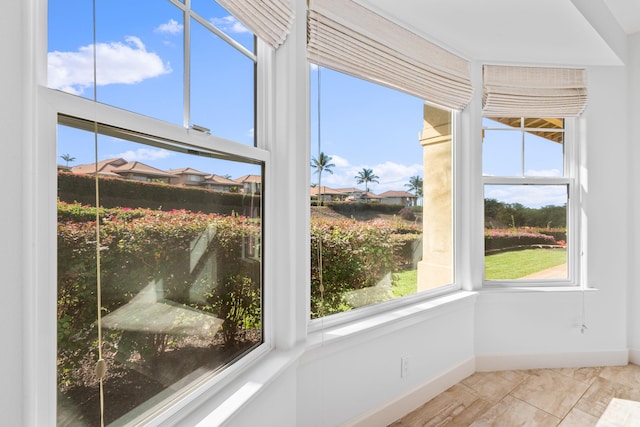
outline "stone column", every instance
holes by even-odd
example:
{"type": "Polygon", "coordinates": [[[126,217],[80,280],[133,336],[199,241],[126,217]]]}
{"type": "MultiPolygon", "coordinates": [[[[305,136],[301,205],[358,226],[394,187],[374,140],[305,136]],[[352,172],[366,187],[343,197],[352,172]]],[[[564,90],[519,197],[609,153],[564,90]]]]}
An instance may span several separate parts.
{"type": "Polygon", "coordinates": [[[420,137],[420,142],[423,148],[423,230],[423,254],[422,259],[418,264],[418,291],[426,290],[453,283],[453,188],[452,153],[452,112],[425,104],[424,109],[424,127],[420,137]]]}

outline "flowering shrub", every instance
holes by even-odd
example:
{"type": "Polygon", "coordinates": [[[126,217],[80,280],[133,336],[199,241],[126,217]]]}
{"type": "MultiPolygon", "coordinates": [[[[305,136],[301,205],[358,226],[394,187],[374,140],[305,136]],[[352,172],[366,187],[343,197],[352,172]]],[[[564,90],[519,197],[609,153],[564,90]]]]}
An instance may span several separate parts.
{"type": "Polygon", "coordinates": [[[556,238],[563,236],[566,238],[566,229],[552,229],[520,228],[518,229],[485,229],[485,251],[492,251],[510,248],[515,248],[523,246],[538,245],[554,245],[558,244],[556,238]]]}
{"type": "Polygon", "coordinates": [[[342,298],[346,292],[374,286],[388,273],[397,270],[404,261],[408,244],[420,237],[421,230],[417,227],[406,225],[400,221],[394,222],[378,220],[363,222],[353,220],[331,221],[312,219],[311,226],[311,317],[316,317],[349,310],[353,308],[342,298]]]}
{"type": "MultiPolygon", "coordinates": [[[[252,316],[259,316],[254,308],[260,306],[260,280],[261,270],[259,262],[240,261],[245,254],[247,240],[259,244],[261,227],[259,222],[245,217],[196,213],[180,210],[166,212],[144,209],[100,209],[100,261],[103,314],[111,312],[126,303],[152,282],[162,283],[163,297],[177,304],[188,305],[223,316],[227,320],[225,328],[235,331],[243,328],[247,322],[231,327],[228,322],[239,322],[236,309],[228,305],[236,301],[246,305],[252,316]],[[222,302],[216,294],[206,301],[194,304],[189,297],[190,288],[201,276],[204,266],[195,263],[191,255],[193,242],[208,229],[215,229],[203,250],[216,258],[216,278],[229,278],[230,283],[220,287],[231,293],[234,284],[242,288],[243,299],[222,302]]],[[[72,376],[76,367],[86,352],[87,343],[96,338],[95,321],[97,314],[96,290],[98,278],[96,274],[96,208],[58,202],[58,331],[59,360],[61,376],[72,376]]],[[[250,327],[257,327],[254,320],[250,327]]]]}

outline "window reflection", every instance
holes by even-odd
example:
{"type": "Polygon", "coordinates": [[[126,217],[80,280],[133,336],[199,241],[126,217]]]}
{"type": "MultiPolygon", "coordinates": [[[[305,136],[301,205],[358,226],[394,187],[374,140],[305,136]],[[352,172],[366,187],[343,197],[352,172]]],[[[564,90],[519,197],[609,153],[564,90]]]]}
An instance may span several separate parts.
{"type": "Polygon", "coordinates": [[[58,419],[88,425],[99,425],[99,392],[93,371],[97,355],[98,327],[102,328],[103,356],[107,363],[107,374],[104,382],[106,423],[134,419],[159,404],[186,385],[225,366],[263,342],[262,323],[262,197],[256,190],[262,183],[262,165],[217,158],[216,154],[153,141],[151,145],[133,141],[101,125],[98,137],[98,164],[95,160],[94,134],[77,128],[59,125],[58,222],[58,419]],[[97,323],[97,292],[99,286],[102,294],[102,323],[97,323]],[[251,177],[258,185],[243,185],[232,177],[251,177]],[[96,233],[96,212],[99,218],[99,229],[96,233]]]}

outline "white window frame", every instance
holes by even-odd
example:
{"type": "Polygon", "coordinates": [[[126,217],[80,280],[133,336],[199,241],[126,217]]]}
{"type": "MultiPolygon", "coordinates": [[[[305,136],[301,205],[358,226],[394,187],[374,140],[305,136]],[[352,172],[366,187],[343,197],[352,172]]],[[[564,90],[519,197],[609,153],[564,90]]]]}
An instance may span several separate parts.
{"type": "MultiPolygon", "coordinates": [[[[32,216],[33,236],[25,236],[34,242],[29,258],[33,273],[30,283],[37,283],[37,289],[27,288],[25,299],[34,302],[27,309],[26,319],[31,334],[38,337],[37,342],[25,344],[25,348],[31,348],[27,383],[33,394],[26,403],[34,425],[55,425],[57,409],[56,399],[57,387],[56,375],[57,341],[57,231],[57,136],[58,116],[62,114],[171,140],[177,143],[212,150],[263,163],[263,176],[269,191],[274,189],[268,178],[273,174],[272,149],[275,124],[272,109],[274,102],[274,49],[261,39],[256,39],[255,112],[256,137],[255,146],[233,141],[186,127],[170,123],[53,89],[47,87],[47,0],[35,0],[39,5],[35,21],[39,29],[35,44],[35,88],[32,100],[38,120],[32,126],[38,149],[33,148],[31,164],[25,166],[33,171],[34,196],[30,205],[37,206],[37,215],[32,216]]],[[[168,420],[181,420],[205,401],[221,401],[230,396],[235,388],[229,387],[260,360],[268,356],[275,348],[273,299],[274,269],[267,260],[278,250],[271,224],[265,224],[265,218],[275,218],[275,205],[268,195],[263,202],[263,264],[263,303],[262,307],[263,327],[263,343],[241,358],[187,386],[171,396],[170,402],[153,409],[136,419],[141,422],[161,423],[168,420]]]]}
{"type": "MultiPolygon", "coordinates": [[[[579,178],[579,146],[576,133],[577,123],[576,118],[564,118],[564,136],[563,177],[538,177],[534,176],[512,177],[485,176],[480,170],[482,184],[481,189],[483,195],[481,199],[480,214],[483,219],[480,224],[484,227],[484,189],[486,185],[566,185],[568,189],[567,208],[567,258],[568,266],[566,279],[510,280],[487,280],[484,276],[484,236],[483,239],[480,265],[482,265],[482,287],[487,288],[520,287],[545,287],[580,286],[580,276],[581,240],[579,178]]],[[[525,133],[525,130],[540,130],[536,128],[525,128],[523,119],[520,128],[513,128],[525,133]]],[[[485,236],[483,229],[481,235],[485,236]]],[[[494,129],[505,129],[497,127],[494,129]]],[[[483,124],[482,129],[486,129],[483,124]]]]}
{"type": "MultiPolygon", "coordinates": [[[[453,282],[437,288],[390,300],[361,307],[357,309],[312,319],[310,315],[310,280],[306,303],[307,332],[312,333],[319,333],[324,330],[345,324],[353,323],[359,320],[373,316],[380,316],[398,309],[419,303],[461,290],[465,279],[463,260],[462,242],[462,212],[459,208],[462,202],[462,192],[463,172],[460,163],[464,156],[460,156],[462,143],[461,138],[462,132],[462,112],[442,107],[438,107],[451,112],[452,126],[452,207],[453,277],[453,282]]],[[[310,185],[306,191],[306,200],[311,200],[310,185]]],[[[307,180],[312,180],[309,167],[307,180]]],[[[373,84],[380,84],[373,82],[369,82],[373,84]]],[[[310,136],[308,139],[310,147],[310,136]]]]}

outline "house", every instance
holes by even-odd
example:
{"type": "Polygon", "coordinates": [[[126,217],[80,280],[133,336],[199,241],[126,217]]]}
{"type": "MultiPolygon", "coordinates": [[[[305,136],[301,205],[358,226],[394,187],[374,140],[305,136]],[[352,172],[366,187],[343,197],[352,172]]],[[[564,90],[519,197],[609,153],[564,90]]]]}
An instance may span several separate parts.
{"type": "MultiPolygon", "coordinates": [[[[268,142],[257,149],[219,138],[209,145],[266,164],[264,242],[265,342],[222,373],[222,377],[193,370],[191,386],[165,399],[151,421],[161,425],[294,426],[387,425],[476,371],[640,364],[640,167],[640,12],[637,0],[547,0],[531,2],[461,0],[457,2],[365,0],[347,3],[339,19],[360,5],[416,33],[417,39],[435,41],[467,61],[472,88],[469,103],[456,113],[456,183],[462,186],[453,199],[457,221],[455,279],[459,287],[429,298],[377,306],[364,317],[355,312],[313,324],[309,318],[309,162],[310,156],[307,47],[307,3],[316,8],[310,18],[317,19],[326,3],[343,5],[343,1],[281,0],[296,14],[286,39],[266,53],[273,70],[259,75],[271,85],[265,94],[278,94],[271,102],[255,102],[270,112],[257,123],[267,126],[268,142]],[[482,142],[483,66],[487,64],[585,69],[588,106],[576,121],[580,203],[574,219],[579,222],[583,252],[578,252],[580,282],[574,286],[501,288],[483,286],[480,230],[482,226],[482,142]]],[[[3,58],[0,105],[5,177],[2,181],[2,246],[3,296],[0,303],[0,328],[4,345],[0,370],[4,426],[56,426],[56,303],[56,129],[68,116],[80,116],[79,126],[104,125],[91,118],[108,116],[113,134],[123,126],[136,127],[136,139],[159,132],[185,143],[208,143],[208,137],[98,102],[86,108],[90,95],[84,98],[47,87],[47,0],[5,1],[0,41],[3,58]]],[[[130,169],[105,165],[105,174],[170,179],[138,164],[130,169]]],[[[131,37],[126,46],[153,60],[151,42],[131,37]]],[[[375,67],[383,58],[355,49],[353,62],[375,67]]],[[[89,35],[71,46],[83,60],[92,43],[89,35]]],[[[157,65],[161,76],[170,72],[161,59],[157,65]]],[[[260,179],[248,179],[238,185],[260,185],[260,179]]],[[[126,81],[123,91],[133,91],[134,85],[126,81]]],[[[387,33],[380,43],[397,33],[387,33]]]]}
{"type": "Polygon", "coordinates": [[[365,196],[365,191],[354,187],[350,187],[346,188],[338,188],[334,190],[336,191],[345,195],[347,195],[346,196],[345,200],[350,201],[357,201],[363,199],[365,196]]]}
{"type": "Polygon", "coordinates": [[[107,159],[100,161],[97,163],[77,165],[71,167],[71,172],[78,174],[95,174],[97,170],[98,175],[117,178],[122,177],[122,176],[114,172],[114,168],[115,169],[124,165],[128,163],[125,159],[119,158],[114,158],[110,159],[107,159]]]}
{"type": "Polygon", "coordinates": [[[415,195],[405,191],[390,190],[377,195],[382,198],[381,202],[389,204],[398,204],[406,207],[415,205],[417,198],[415,195]]]}
{"type": "Polygon", "coordinates": [[[245,175],[233,180],[240,185],[243,193],[248,194],[260,194],[262,185],[262,179],[259,175],[254,175],[248,174],[250,175],[245,175]]]}
{"type": "Polygon", "coordinates": [[[314,198],[319,200],[328,201],[334,201],[345,200],[348,195],[343,192],[329,187],[323,186],[316,186],[318,185],[310,187],[310,194],[312,199],[314,198]]]}
{"type": "Polygon", "coordinates": [[[204,188],[220,192],[237,192],[243,186],[239,186],[238,182],[228,178],[219,175],[211,174],[204,177],[202,184],[204,188]]]}
{"type": "Polygon", "coordinates": [[[172,169],[167,171],[167,173],[174,176],[170,179],[170,183],[174,185],[193,186],[202,186],[206,179],[207,175],[206,173],[196,170],[192,168],[186,167],[187,168],[172,169]]]}
{"type": "Polygon", "coordinates": [[[97,168],[98,175],[109,177],[131,179],[146,182],[155,182],[170,183],[174,174],[163,171],[138,161],[129,162],[121,158],[115,159],[108,159],[101,161],[96,164],[89,164],[79,165],[71,167],[71,172],[78,174],[94,174],[97,168]]]}

